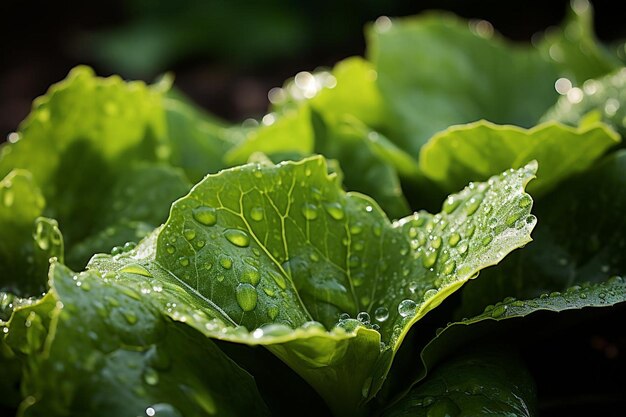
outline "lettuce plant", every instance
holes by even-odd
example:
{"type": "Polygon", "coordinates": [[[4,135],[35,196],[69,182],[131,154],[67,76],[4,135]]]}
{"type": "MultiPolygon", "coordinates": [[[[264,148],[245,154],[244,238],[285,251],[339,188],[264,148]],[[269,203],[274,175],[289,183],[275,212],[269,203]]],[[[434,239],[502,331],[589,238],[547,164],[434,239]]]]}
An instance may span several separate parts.
{"type": "Polygon", "coordinates": [[[8,415],[172,416],[307,415],[363,416],[438,415],[536,416],[541,399],[515,336],[537,325],[536,315],[558,327],[557,311],[576,320],[596,308],[615,306],[626,301],[625,267],[626,153],[620,149],[625,70],[593,37],[590,4],[576,1],[563,29],[554,30],[533,46],[510,45],[485,22],[467,22],[441,13],[396,20],[383,17],[367,28],[368,56],[348,58],[334,68],[300,73],[270,94],[271,110],[260,122],[230,125],[202,112],[173,89],[169,77],[153,85],[97,76],[87,67],[78,67],[35,102],[31,113],[0,150],[0,361],[2,368],[0,410],[8,415]],[[575,32],[586,48],[572,48],[569,32],[575,32]]]}

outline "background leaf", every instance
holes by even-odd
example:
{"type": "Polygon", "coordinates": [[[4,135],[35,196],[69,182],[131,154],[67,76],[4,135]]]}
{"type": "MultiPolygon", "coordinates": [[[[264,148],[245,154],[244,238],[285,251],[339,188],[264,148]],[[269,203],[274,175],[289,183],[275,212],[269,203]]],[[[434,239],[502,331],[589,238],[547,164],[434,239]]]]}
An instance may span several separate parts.
{"type": "Polygon", "coordinates": [[[507,44],[501,38],[492,36],[492,30],[472,28],[467,23],[452,16],[432,13],[417,17],[391,20],[382,20],[368,29],[368,55],[378,74],[377,82],[385,103],[394,117],[393,122],[397,129],[398,145],[416,158],[420,149],[432,135],[452,125],[471,122],[483,119],[502,124],[508,123],[526,127],[531,127],[557,98],[553,86],[557,77],[553,65],[544,60],[536,50],[507,44]]]}
{"type": "Polygon", "coordinates": [[[403,398],[382,414],[386,417],[401,416],[495,416],[528,417],[535,415],[536,394],[533,380],[525,365],[509,346],[508,350],[503,346],[481,346],[456,356],[439,367],[423,382],[412,390],[403,398]]]}
{"type": "Polygon", "coordinates": [[[453,126],[437,134],[425,145],[420,154],[420,167],[425,174],[448,191],[456,189],[470,181],[484,181],[490,176],[503,171],[509,167],[518,168],[535,159],[539,162],[538,178],[529,185],[529,191],[534,195],[539,196],[545,194],[565,179],[573,174],[583,172],[610,148],[620,141],[619,136],[601,124],[595,124],[577,129],[554,123],[542,124],[528,130],[514,126],[500,126],[484,121],[463,125],[453,126]]]}

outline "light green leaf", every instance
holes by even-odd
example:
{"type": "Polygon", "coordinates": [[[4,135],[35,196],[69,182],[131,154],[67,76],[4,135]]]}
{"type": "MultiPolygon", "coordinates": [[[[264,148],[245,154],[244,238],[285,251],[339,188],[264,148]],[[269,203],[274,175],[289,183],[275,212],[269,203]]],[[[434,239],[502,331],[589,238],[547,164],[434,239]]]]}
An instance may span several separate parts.
{"type": "Polygon", "coordinates": [[[604,77],[585,81],[583,85],[569,89],[543,117],[543,121],[554,120],[574,126],[581,125],[590,118],[603,121],[615,129],[622,137],[626,136],[626,89],[626,69],[622,68],[604,77]]]}
{"type": "MultiPolygon", "coordinates": [[[[96,233],[98,220],[111,210],[110,192],[137,160],[148,162],[164,158],[167,152],[165,140],[165,122],[162,101],[163,89],[167,87],[162,84],[150,88],[141,82],[125,82],[116,76],[105,78],[96,77],[91,69],[77,66],[62,82],[52,86],[46,95],[35,100],[32,112],[19,128],[17,142],[3,145],[0,154],[0,176],[17,167],[30,171],[36,184],[40,187],[46,200],[44,215],[58,220],[68,248],[96,233]]],[[[166,217],[166,212],[160,212],[159,224],[166,217]]]]}
{"type": "Polygon", "coordinates": [[[489,416],[530,417],[535,415],[536,391],[532,377],[522,361],[511,349],[503,349],[503,346],[481,346],[471,351],[458,355],[445,363],[423,382],[383,413],[383,417],[406,416],[489,416]]]}
{"type": "Polygon", "coordinates": [[[56,221],[41,217],[45,204],[45,200],[40,190],[34,182],[31,174],[24,170],[13,170],[0,183],[0,252],[0,291],[6,291],[20,296],[39,295],[45,288],[47,271],[49,266],[48,260],[53,257],[63,260],[63,239],[57,225],[56,221]]]}
{"type": "Polygon", "coordinates": [[[533,160],[537,160],[539,164],[538,179],[529,185],[529,192],[538,196],[546,193],[567,177],[584,171],[610,148],[621,140],[616,133],[599,123],[577,129],[554,123],[545,123],[528,130],[514,126],[502,126],[483,121],[451,127],[437,134],[424,146],[420,155],[420,167],[424,174],[439,184],[448,192],[456,189],[470,181],[482,181],[508,167],[518,168],[533,160]]]}
{"type": "Polygon", "coordinates": [[[601,282],[614,275],[626,275],[626,238],[626,225],[623,214],[626,210],[626,151],[622,150],[608,157],[599,165],[579,176],[564,182],[558,189],[536,202],[536,213],[541,222],[535,233],[533,242],[522,251],[506,259],[498,268],[486,272],[481,280],[470,283],[462,292],[463,302],[460,314],[467,317],[476,314],[486,306],[509,296],[520,298],[535,297],[542,293],[562,291],[575,284],[585,282],[601,282]],[[573,239],[572,236],[584,236],[584,239],[573,239]]]}
{"type": "Polygon", "coordinates": [[[189,327],[164,319],[150,300],[132,292],[124,283],[105,279],[92,272],[77,274],[57,263],[51,271],[51,292],[39,303],[17,310],[8,325],[10,331],[4,336],[10,346],[20,346],[20,340],[27,340],[29,354],[23,359],[26,363],[22,391],[24,398],[18,416],[61,415],[89,414],[94,416],[125,415],[142,415],[201,416],[218,414],[226,416],[255,415],[270,415],[259,395],[252,378],[226,357],[217,346],[189,327]],[[33,349],[35,339],[42,340],[37,349],[33,349]]]}
{"type": "Polygon", "coordinates": [[[211,337],[249,344],[264,344],[295,370],[323,396],[337,415],[359,414],[364,403],[376,393],[384,379],[396,351],[409,328],[484,267],[498,263],[508,252],[530,241],[529,233],[536,221],[529,213],[533,200],[522,191],[536,169],[536,164],[492,178],[489,183],[475,184],[447,200],[443,212],[435,216],[422,212],[391,224],[373,200],[356,193],[344,193],[334,174],[328,175],[324,159],[317,157],[273,166],[247,165],[204,178],[186,197],[174,203],[168,222],[130,253],[95,257],[89,267],[107,274],[138,274],[161,284],[162,304],[170,303],[168,314],[175,320],[184,321],[211,337]]]}
{"type": "Polygon", "coordinates": [[[473,26],[452,16],[432,13],[417,17],[380,21],[368,30],[368,55],[378,74],[377,82],[384,100],[394,117],[389,123],[397,127],[397,144],[412,155],[417,156],[421,147],[434,134],[450,126],[485,119],[495,123],[531,127],[556,99],[554,85],[557,75],[552,65],[544,60],[536,50],[508,44],[498,36],[494,36],[482,26],[473,26]]]}
{"type": "Polygon", "coordinates": [[[545,59],[553,62],[563,75],[575,84],[582,84],[585,80],[602,76],[621,66],[619,59],[611,54],[596,38],[594,31],[593,18],[593,8],[588,0],[577,0],[571,2],[566,18],[561,27],[554,27],[547,30],[545,37],[538,42],[538,47],[545,59]]]}
{"type": "Polygon", "coordinates": [[[225,158],[229,165],[236,165],[245,163],[252,154],[259,152],[269,155],[282,154],[291,154],[303,156],[313,154],[314,142],[314,134],[310,119],[310,112],[306,107],[298,110],[293,109],[279,115],[272,114],[259,127],[248,132],[244,141],[226,154],[225,158]]]}
{"type": "Polygon", "coordinates": [[[341,61],[330,71],[321,70],[313,72],[301,72],[295,77],[287,81],[280,90],[274,90],[270,97],[275,107],[279,113],[302,106],[309,106],[324,117],[330,125],[338,123],[347,116],[357,119],[372,129],[384,129],[387,123],[387,110],[384,105],[376,82],[377,74],[371,63],[359,57],[351,57],[341,61]]]}

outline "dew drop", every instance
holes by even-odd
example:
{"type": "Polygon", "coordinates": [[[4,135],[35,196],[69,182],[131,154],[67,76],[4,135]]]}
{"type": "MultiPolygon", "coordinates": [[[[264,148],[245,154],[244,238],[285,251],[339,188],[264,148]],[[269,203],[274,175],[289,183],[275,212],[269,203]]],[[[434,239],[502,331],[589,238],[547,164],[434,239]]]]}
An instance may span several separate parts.
{"type": "Polygon", "coordinates": [[[255,309],[257,302],[257,293],[255,288],[251,284],[245,283],[240,283],[236,289],[236,298],[239,305],[244,312],[251,311],[255,309]]]}
{"type": "Polygon", "coordinates": [[[196,235],[196,231],[193,229],[185,229],[183,232],[183,236],[189,241],[195,239],[196,235]]]}
{"type": "Polygon", "coordinates": [[[430,250],[426,252],[425,252],[422,258],[422,263],[425,268],[429,268],[433,266],[435,263],[437,259],[438,253],[436,250],[430,250]]]}
{"type": "Polygon", "coordinates": [[[325,208],[327,212],[332,218],[336,220],[340,220],[344,218],[344,211],[342,207],[339,203],[325,203],[325,208]]]}
{"type": "Polygon", "coordinates": [[[387,320],[389,316],[389,312],[387,308],[383,306],[381,306],[376,309],[374,313],[374,318],[379,322],[383,322],[387,320]]]}
{"type": "Polygon", "coordinates": [[[456,268],[456,264],[454,260],[448,260],[444,265],[443,269],[443,273],[447,275],[451,274],[456,268]]]}
{"type": "Polygon", "coordinates": [[[152,277],[153,277],[151,273],[144,267],[142,265],[136,264],[130,264],[123,267],[119,270],[119,272],[126,273],[130,273],[147,277],[151,278],[152,277]]]}
{"type": "Polygon", "coordinates": [[[251,269],[243,272],[242,276],[242,280],[251,284],[255,287],[260,281],[260,276],[259,272],[255,269],[251,269]]]}
{"type": "Polygon", "coordinates": [[[455,232],[451,233],[448,239],[448,242],[451,247],[455,247],[459,242],[461,238],[460,234],[455,232]]]}
{"type": "Polygon", "coordinates": [[[264,216],[264,212],[262,207],[253,207],[250,211],[250,217],[255,221],[259,221],[263,220],[264,216]]]}
{"type": "Polygon", "coordinates": [[[399,313],[401,317],[407,317],[415,315],[416,311],[417,305],[414,301],[409,299],[404,299],[406,300],[401,301],[398,306],[398,313],[399,313]]]}
{"type": "Polygon", "coordinates": [[[424,300],[430,299],[436,295],[438,291],[435,289],[431,288],[425,292],[423,296],[424,300]]]}
{"type": "Polygon", "coordinates": [[[496,305],[491,311],[491,316],[495,318],[498,317],[502,316],[506,311],[508,308],[508,306],[504,305],[496,305]]]}
{"type": "Polygon", "coordinates": [[[363,228],[362,224],[360,223],[354,223],[356,224],[352,224],[349,229],[351,234],[356,235],[362,232],[363,228]]]}
{"type": "Polygon", "coordinates": [[[318,215],[318,211],[317,207],[313,204],[307,203],[305,203],[302,208],[302,215],[308,220],[314,220],[316,219],[318,215]]]}
{"type": "Polygon", "coordinates": [[[225,255],[220,255],[219,260],[220,265],[225,269],[229,270],[232,266],[232,259],[229,257],[225,255]]]}
{"type": "Polygon", "coordinates": [[[180,257],[179,260],[180,265],[183,266],[188,266],[189,264],[189,259],[186,257],[180,257]]]}
{"type": "Polygon", "coordinates": [[[489,245],[492,242],[493,238],[493,234],[489,233],[483,237],[481,241],[484,247],[485,246],[489,245]]]}
{"type": "Polygon", "coordinates": [[[361,323],[365,324],[369,324],[370,322],[370,316],[367,312],[363,311],[364,312],[359,312],[356,317],[361,323]]]}
{"type": "Polygon", "coordinates": [[[531,205],[532,203],[532,198],[527,194],[525,194],[520,197],[518,204],[520,208],[525,208],[531,205]]]}
{"type": "Polygon", "coordinates": [[[155,369],[151,368],[146,368],[143,374],[143,378],[146,384],[153,386],[157,385],[159,381],[159,377],[158,373],[155,369]]]}
{"type": "Polygon", "coordinates": [[[250,239],[247,233],[241,230],[237,229],[227,229],[224,233],[224,235],[229,242],[234,245],[238,247],[247,247],[250,243],[250,239]]]}
{"type": "Polygon", "coordinates": [[[449,214],[455,211],[455,210],[459,205],[461,201],[461,199],[460,198],[456,198],[453,196],[449,196],[444,202],[443,207],[443,211],[448,214],[449,214]]]}
{"type": "Polygon", "coordinates": [[[205,226],[213,226],[217,221],[217,212],[215,208],[203,206],[200,206],[193,209],[192,214],[193,218],[201,224],[205,226]]]}
{"type": "Polygon", "coordinates": [[[271,320],[275,320],[279,313],[279,309],[277,306],[273,305],[269,306],[267,311],[269,319],[271,320]]]}

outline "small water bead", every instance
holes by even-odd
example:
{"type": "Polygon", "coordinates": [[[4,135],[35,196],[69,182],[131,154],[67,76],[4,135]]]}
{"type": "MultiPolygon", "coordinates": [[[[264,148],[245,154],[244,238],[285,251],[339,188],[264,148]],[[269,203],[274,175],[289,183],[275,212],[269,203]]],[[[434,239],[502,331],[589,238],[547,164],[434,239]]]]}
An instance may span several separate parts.
{"type": "Polygon", "coordinates": [[[254,286],[258,285],[260,281],[260,275],[257,269],[251,269],[247,270],[242,273],[242,280],[251,284],[254,286]]]}
{"type": "Polygon", "coordinates": [[[341,313],[339,316],[339,320],[342,321],[350,319],[350,315],[347,313],[341,313]]]}
{"type": "Polygon", "coordinates": [[[466,254],[469,248],[469,243],[466,241],[468,240],[464,240],[460,242],[457,248],[459,254],[464,255],[466,254]]]}
{"type": "Polygon", "coordinates": [[[228,270],[229,269],[232,267],[232,259],[226,255],[220,255],[218,261],[219,263],[223,268],[228,270]]]}
{"type": "Polygon", "coordinates": [[[429,250],[424,253],[424,254],[422,258],[422,263],[425,268],[429,268],[433,266],[435,263],[437,259],[438,253],[436,250],[429,250]]]}
{"type": "Polygon", "coordinates": [[[144,382],[149,385],[153,386],[157,385],[159,381],[159,377],[158,373],[155,369],[151,368],[146,368],[144,371],[143,376],[144,382]]]}
{"type": "Polygon", "coordinates": [[[531,205],[533,201],[529,194],[523,194],[520,198],[518,202],[519,207],[521,208],[525,208],[531,205]]]}
{"type": "Polygon", "coordinates": [[[201,224],[205,226],[212,226],[216,224],[217,220],[217,212],[215,208],[203,206],[199,206],[192,210],[192,214],[193,218],[201,224]]]}
{"type": "MultiPolygon", "coordinates": [[[[120,254],[124,252],[123,249],[123,247],[119,246],[114,246],[111,250],[110,254],[114,256],[120,255],[120,254]]],[[[38,240],[37,242],[40,247],[42,250],[46,250],[47,248],[41,248],[43,240],[38,240]]]]}
{"type": "Polygon", "coordinates": [[[152,277],[153,277],[151,273],[143,266],[138,264],[129,264],[119,269],[119,272],[126,273],[130,273],[147,277],[151,278],[152,277]]]}
{"type": "Polygon", "coordinates": [[[308,220],[313,220],[317,219],[318,215],[318,208],[314,204],[306,203],[305,203],[302,208],[302,215],[308,220]]]}
{"type": "Polygon", "coordinates": [[[502,315],[507,311],[508,307],[507,305],[502,305],[502,304],[494,307],[491,311],[491,316],[495,318],[502,316],[502,315]]]}
{"type": "Polygon", "coordinates": [[[415,301],[408,299],[404,299],[406,300],[401,301],[398,306],[398,312],[401,317],[407,317],[415,315],[416,311],[417,305],[415,301]]]}
{"type": "Polygon", "coordinates": [[[250,211],[250,216],[252,220],[257,221],[262,221],[264,217],[264,211],[262,207],[253,207],[250,211]]]}
{"type": "Polygon", "coordinates": [[[124,252],[128,252],[132,250],[136,247],[137,244],[135,242],[131,241],[124,243],[123,250],[124,252]]]}
{"type": "Polygon", "coordinates": [[[379,225],[375,225],[373,229],[374,234],[376,237],[380,237],[382,233],[382,227],[379,225]]]}
{"type": "Polygon", "coordinates": [[[279,309],[278,307],[274,305],[270,305],[267,310],[268,316],[272,321],[275,320],[279,313],[279,309]]]}
{"type": "Polygon", "coordinates": [[[257,300],[258,296],[255,288],[251,284],[245,283],[240,283],[236,289],[236,298],[238,303],[240,307],[244,312],[248,312],[254,310],[257,304],[257,300]]]}
{"type": "Polygon", "coordinates": [[[429,236],[429,238],[431,241],[431,247],[437,249],[441,246],[442,240],[440,236],[432,236],[433,235],[429,236]]]}
{"type": "Polygon", "coordinates": [[[467,213],[467,215],[473,215],[477,210],[482,202],[482,196],[477,196],[470,198],[467,202],[465,206],[467,213]]]}
{"type": "Polygon", "coordinates": [[[444,265],[443,269],[443,273],[447,275],[451,274],[456,268],[456,262],[453,260],[448,260],[444,265]]]}
{"type": "Polygon", "coordinates": [[[468,238],[472,237],[475,231],[475,225],[471,224],[467,226],[464,233],[465,237],[468,238]]]}
{"type": "Polygon", "coordinates": [[[180,257],[179,260],[179,264],[182,266],[188,266],[190,262],[188,258],[186,257],[180,257]]]}
{"type": "Polygon", "coordinates": [[[460,234],[455,232],[451,233],[448,239],[448,243],[451,247],[455,247],[459,242],[461,238],[460,234]]]}
{"type": "Polygon", "coordinates": [[[184,236],[186,240],[190,241],[196,238],[196,231],[193,229],[185,229],[183,232],[183,236],[184,236]]]}
{"type": "Polygon", "coordinates": [[[444,202],[443,206],[443,210],[445,213],[450,214],[455,211],[458,206],[460,205],[461,199],[453,196],[449,196],[444,202]]]}
{"type": "Polygon", "coordinates": [[[521,212],[517,212],[517,213],[510,214],[505,220],[505,222],[508,227],[512,227],[517,223],[520,218],[522,214],[521,212]]]}
{"type": "Polygon", "coordinates": [[[389,311],[386,307],[382,306],[376,309],[374,313],[374,318],[379,322],[383,322],[387,320],[389,316],[389,311]]]}
{"type": "Polygon", "coordinates": [[[237,229],[227,229],[224,233],[224,235],[229,242],[234,245],[238,247],[248,247],[250,243],[250,239],[247,233],[241,230],[237,229]]]}
{"type": "Polygon", "coordinates": [[[364,324],[370,324],[370,316],[367,312],[363,311],[364,312],[359,312],[356,317],[358,321],[359,321],[364,324]]]}
{"type": "Polygon", "coordinates": [[[483,237],[481,241],[481,243],[485,246],[489,245],[492,241],[494,237],[495,236],[491,233],[489,233],[483,237]]]}
{"type": "Polygon", "coordinates": [[[438,293],[437,289],[432,288],[424,292],[423,299],[426,300],[432,298],[438,293]]]}
{"type": "Polygon", "coordinates": [[[168,243],[167,245],[166,243],[166,251],[170,254],[174,254],[176,250],[175,246],[172,245],[168,243]]]}
{"type": "Polygon", "coordinates": [[[327,203],[324,205],[327,212],[332,218],[336,220],[340,220],[344,218],[344,211],[342,207],[339,203],[327,203]]]}
{"type": "Polygon", "coordinates": [[[199,249],[203,248],[205,245],[205,241],[203,240],[198,240],[196,243],[196,247],[199,249]]]}
{"type": "Polygon", "coordinates": [[[281,273],[273,271],[274,270],[268,269],[267,272],[278,286],[283,290],[287,288],[287,284],[285,279],[281,273]]]}
{"type": "Polygon", "coordinates": [[[355,223],[351,225],[349,230],[351,234],[356,235],[361,233],[363,229],[363,225],[360,223],[355,223]]]}

